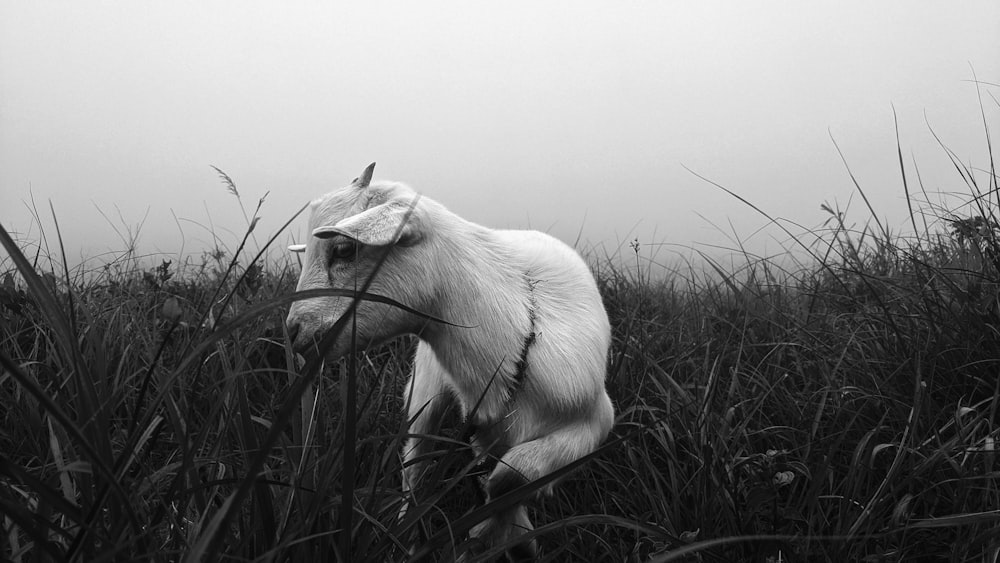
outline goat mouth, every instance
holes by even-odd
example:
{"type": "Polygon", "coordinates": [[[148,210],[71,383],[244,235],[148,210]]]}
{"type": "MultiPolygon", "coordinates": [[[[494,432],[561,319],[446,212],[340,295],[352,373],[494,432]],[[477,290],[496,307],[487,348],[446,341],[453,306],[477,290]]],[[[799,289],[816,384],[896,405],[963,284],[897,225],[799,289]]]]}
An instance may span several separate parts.
{"type": "MultiPolygon", "coordinates": [[[[300,337],[293,342],[292,349],[301,365],[319,356],[328,361],[335,361],[355,351],[349,342],[344,342],[344,335],[340,335],[326,346],[320,346],[326,334],[326,330],[320,330],[309,337],[300,337]]],[[[363,349],[359,344],[357,350],[363,349]]]]}
{"type": "Polygon", "coordinates": [[[297,350],[294,355],[296,368],[301,370],[310,362],[319,356],[318,350],[314,347],[308,349],[297,350]]]}
{"type": "MultiPolygon", "coordinates": [[[[311,359],[321,354],[320,345],[324,332],[318,331],[308,336],[299,335],[292,343],[292,349],[294,353],[307,359],[311,359]]],[[[325,350],[324,353],[330,350],[325,350]]]]}

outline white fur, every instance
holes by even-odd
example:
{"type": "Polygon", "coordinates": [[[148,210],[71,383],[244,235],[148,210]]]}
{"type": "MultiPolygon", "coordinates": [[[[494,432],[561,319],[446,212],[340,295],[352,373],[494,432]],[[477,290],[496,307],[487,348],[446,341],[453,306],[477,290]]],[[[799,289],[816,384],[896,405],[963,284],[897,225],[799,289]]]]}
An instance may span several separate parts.
{"type": "MultiPolygon", "coordinates": [[[[455,397],[464,414],[474,416],[477,447],[502,457],[485,484],[487,493],[503,494],[512,483],[537,479],[593,451],[605,438],[613,422],[613,408],[604,386],[611,329],[595,281],[584,260],[568,245],[540,231],[494,230],[463,219],[399,182],[370,182],[371,167],[351,185],[311,202],[310,230],[315,234],[308,240],[298,289],[361,287],[384,249],[386,260],[368,291],[391,298],[417,310],[461,326],[450,326],[428,321],[385,304],[362,302],[357,309],[358,342],[365,346],[408,333],[419,335],[412,377],[406,387],[412,434],[432,434],[448,401],[455,397]],[[331,248],[359,240],[356,258],[330,260],[331,248]],[[517,383],[518,363],[522,356],[527,360],[521,383],[517,383]],[[534,315],[534,339],[524,354],[534,315]]],[[[294,302],[286,322],[297,329],[296,349],[306,347],[341,316],[351,302],[348,298],[328,297],[294,302]]],[[[470,534],[487,547],[515,536],[532,526],[522,505],[479,524],[470,534]]],[[[417,486],[424,467],[415,460],[428,450],[427,443],[412,437],[405,450],[404,486],[408,491],[417,486]]],[[[346,332],[327,354],[338,358],[350,351],[346,332]]],[[[533,541],[524,548],[534,554],[533,541]]]]}

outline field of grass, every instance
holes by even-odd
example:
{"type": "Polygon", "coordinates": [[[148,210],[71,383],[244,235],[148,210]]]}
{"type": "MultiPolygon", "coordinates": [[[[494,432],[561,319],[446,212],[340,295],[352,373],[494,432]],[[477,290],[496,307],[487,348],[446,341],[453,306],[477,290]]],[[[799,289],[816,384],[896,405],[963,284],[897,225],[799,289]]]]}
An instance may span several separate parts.
{"type": "MultiPolygon", "coordinates": [[[[607,384],[619,417],[606,446],[575,466],[553,496],[530,502],[543,561],[997,561],[1000,556],[1000,490],[996,442],[1000,435],[1000,215],[996,170],[975,170],[955,160],[969,204],[957,211],[913,212],[915,236],[900,237],[877,221],[856,230],[832,207],[827,229],[788,236],[796,252],[766,260],[744,253],[735,268],[711,262],[706,274],[692,268],[655,279],[642,264],[647,247],[634,243],[635,264],[590,257],[615,331],[607,384]]],[[[245,239],[189,263],[142,261],[130,253],[87,275],[70,273],[31,244],[0,232],[8,256],[0,265],[0,559],[18,561],[400,561],[413,559],[449,560],[484,513],[476,489],[479,464],[463,441],[462,421],[453,415],[438,443],[436,489],[422,495],[400,521],[400,448],[406,437],[400,397],[414,343],[404,339],[337,365],[299,364],[290,351],[282,323],[298,271],[297,264],[255,257],[250,216],[245,239]]],[[[540,485],[534,484],[493,502],[518,502],[540,485]]]]}

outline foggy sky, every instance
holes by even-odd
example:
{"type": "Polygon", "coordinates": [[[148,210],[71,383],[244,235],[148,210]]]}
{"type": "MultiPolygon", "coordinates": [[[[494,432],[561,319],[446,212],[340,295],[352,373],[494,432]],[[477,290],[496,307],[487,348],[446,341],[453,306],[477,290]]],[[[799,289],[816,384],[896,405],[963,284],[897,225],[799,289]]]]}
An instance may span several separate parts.
{"type": "MultiPolygon", "coordinates": [[[[964,161],[981,168],[989,163],[973,71],[984,82],[1000,83],[1000,2],[932,2],[502,2],[369,2],[364,4],[204,2],[2,2],[0,10],[0,222],[25,240],[39,236],[26,204],[33,195],[50,233],[49,201],[54,205],[71,257],[123,249],[117,232],[146,218],[139,243],[149,251],[178,252],[182,230],[187,251],[209,243],[212,228],[232,246],[246,225],[238,206],[209,165],[231,174],[249,211],[267,190],[259,233],[269,235],[308,199],[347,183],[374,160],[377,177],[403,181],[469,219],[495,227],[530,227],[615,250],[633,239],[666,245],[656,258],[665,262],[690,247],[733,246],[726,238],[731,227],[757,251],[776,251],[781,232],[755,233],[766,221],[735,199],[688,172],[686,167],[738,193],[772,214],[812,228],[827,219],[819,204],[837,201],[862,223],[867,215],[831,140],[835,139],[876,210],[894,227],[906,229],[906,208],[898,168],[893,116],[896,111],[904,159],[916,162],[930,192],[962,190],[961,182],[930,129],[964,161]]],[[[988,122],[996,124],[998,86],[981,88],[988,122]]],[[[303,239],[303,218],[280,243],[303,239]]]]}

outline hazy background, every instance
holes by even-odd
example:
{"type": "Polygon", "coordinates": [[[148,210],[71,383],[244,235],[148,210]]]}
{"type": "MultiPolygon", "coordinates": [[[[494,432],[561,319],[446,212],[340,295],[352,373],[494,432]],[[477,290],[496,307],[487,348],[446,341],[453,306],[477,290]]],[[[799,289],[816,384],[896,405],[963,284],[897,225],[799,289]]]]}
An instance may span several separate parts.
{"type": "MultiPolygon", "coordinates": [[[[246,224],[238,206],[209,165],[216,165],[233,176],[249,209],[269,189],[258,234],[272,233],[306,200],[351,181],[370,161],[377,161],[376,177],[402,180],[468,218],[491,226],[539,228],[572,242],[578,236],[611,252],[637,237],[644,243],[667,243],[656,258],[667,262],[691,247],[729,246],[730,223],[754,251],[777,251],[778,231],[755,232],[766,221],[683,167],[723,184],[773,214],[812,228],[827,219],[819,204],[837,201],[863,222],[866,214],[831,140],[832,134],[879,214],[900,230],[908,226],[894,138],[894,105],[905,159],[916,161],[928,191],[960,191],[962,184],[930,129],[965,162],[987,167],[987,151],[973,71],[982,82],[1000,82],[1000,1],[976,2],[499,2],[248,3],[244,2],[2,2],[0,10],[0,222],[24,241],[39,237],[28,207],[32,195],[43,213],[43,227],[52,235],[48,201],[55,207],[71,259],[124,249],[118,231],[143,221],[139,246],[146,251],[178,252],[182,230],[188,252],[210,243],[209,224],[232,245],[246,224]]],[[[987,120],[996,124],[998,87],[983,86],[987,120]]],[[[280,243],[304,236],[304,219],[280,243]]]]}

